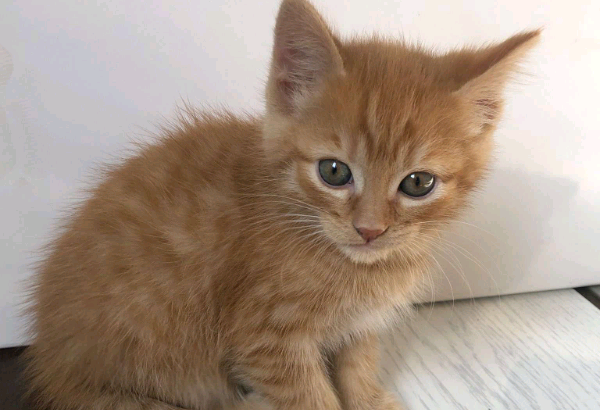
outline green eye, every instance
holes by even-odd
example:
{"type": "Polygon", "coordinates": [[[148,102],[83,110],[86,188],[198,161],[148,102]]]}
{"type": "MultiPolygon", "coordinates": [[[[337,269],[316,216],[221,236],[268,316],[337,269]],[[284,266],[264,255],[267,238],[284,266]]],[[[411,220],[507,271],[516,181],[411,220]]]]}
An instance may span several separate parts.
{"type": "Polygon", "coordinates": [[[435,183],[435,178],[433,175],[426,172],[416,172],[409,175],[403,179],[399,186],[399,190],[411,197],[421,197],[426,195],[434,189],[435,183]]]}
{"type": "Polygon", "coordinates": [[[342,162],[332,159],[327,159],[325,160],[321,160],[318,165],[319,173],[322,179],[328,184],[334,186],[342,186],[347,184],[351,182],[352,178],[352,174],[348,166],[342,162]]]}

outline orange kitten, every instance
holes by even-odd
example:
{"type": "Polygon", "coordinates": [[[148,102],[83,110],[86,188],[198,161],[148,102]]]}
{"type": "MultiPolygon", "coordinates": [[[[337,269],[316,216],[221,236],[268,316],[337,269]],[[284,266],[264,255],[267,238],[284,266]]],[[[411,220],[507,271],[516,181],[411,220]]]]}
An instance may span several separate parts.
{"type": "Polygon", "coordinates": [[[59,410],[209,409],[364,410],[400,409],[394,398],[380,387],[378,380],[378,332],[408,312],[429,263],[428,247],[440,227],[456,217],[485,172],[492,144],[491,135],[501,114],[503,87],[518,63],[539,38],[537,31],[519,34],[499,44],[480,49],[466,49],[440,56],[392,41],[375,38],[341,41],[306,0],[284,0],[277,17],[272,62],[266,93],[266,115],[255,118],[202,114],[189,110],[159,143],[143,148],[139,154],[109,171],[89,199],[68,218],[36,274],[31,303],[32,345],[28,350],[28,373],[38,404],[59,410]]]}

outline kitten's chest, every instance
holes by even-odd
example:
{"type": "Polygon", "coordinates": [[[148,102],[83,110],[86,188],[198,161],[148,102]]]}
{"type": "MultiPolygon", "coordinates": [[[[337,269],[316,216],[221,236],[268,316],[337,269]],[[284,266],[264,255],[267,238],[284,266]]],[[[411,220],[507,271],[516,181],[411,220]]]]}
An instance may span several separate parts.
{"type": "Polygon", "coordinates": [[[338,331],[329,333],[326,337],[326,345],[334,346],[347,343],[351,338],[374,334],[380,334],[397,325],[407,318],[412,310],[412,305],[406,297],[401,300],[396,300],[391,303],[378,306],[377,307],[357,309],[349,314],[340,322],[338,326],[334,327],[338,331]]]}
{"type": "Polygon", "coordinates": [[[385,309],[378,309],[369,311],[356,315],[350,322],[348,328],[348,334],[359,334],[375,332],[379,333],[385,330],[399,320],[399,315],[393,307],[385,309]]]}
{"type": "Polygon", "coordinates": [[[372,309],[367,309],[352,316],[347,326],[347,334],[352,335],[358,335],[370,333],[380,333],[399,323],[407,316],[411,308],[411,304],[407,301],[397,301],[392,304],[372,309]]]}
{"type": "Polygon", "coordinates": [[[413,295],[411,291],[411,286],[392,286],[395,284],[390,284],[390,286],[381,288],[379,292],[371,292],[372,297],[365,297],[350,310],[344,328],[345,335],[358,335],[383,332],[387,330],[391,327],[396,326],[410,315],[412,309],[413,295]]]}

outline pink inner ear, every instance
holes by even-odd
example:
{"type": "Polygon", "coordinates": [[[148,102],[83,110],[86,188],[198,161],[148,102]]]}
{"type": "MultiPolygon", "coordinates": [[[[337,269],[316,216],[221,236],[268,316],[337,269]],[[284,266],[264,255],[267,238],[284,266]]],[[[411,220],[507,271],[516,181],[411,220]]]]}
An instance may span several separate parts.
{"type": "Polygon", "coordinates": [[[282,93],[286,98],[290,98],[297,90],[298,89],[297,84],[296,84],[288,79],[284,78],[278,80],[278,87],[282,93]]]}
{"type": "Polygon", "coordinates": [[[311,55],[309,51],[294,47],[290,45],[278,46],[275,54],[276,74],[276,82],[277,88],[282,98],[283,108],[287,111],[294,110],[293,104],[294,96],[303,90],[309,90],[316,84],[318,74],[314,65],[315,55],[311,55]]]}
{"type": "Polygon", "coordinates": [[[280,48],[276,55],[276,61],[279,72],[279,77],[292,83],[308,85],[316,80],[316,71],[318,68],[315,63],[316,57],[298,48],[286,46],[280,48]]]}
{"type": "Polygon", "coordinates": [[[272,63],[269,81],[269,88],[273,94],[267,96],[271,107],[288,111],[298,111],[307,100],[316,95],[318,89],[329,73],[343,65],[332,34],[318,12],[307,2],[303,0],[286,0],[282,2],[276,22],[272,63]]]}
{"type": "Polygon", "coordinates": [[[289,47],[278,45],[275,52],[277,66],[281,69],[285,69],[290,66],[290,62],[294,60],[294,56],[298,53],[293,49],[289,47]]]}
{"type": "Polygon", "coordinates": [[[481,99],[475,100],[475,104],[479,107],[481,107],[481,111],[485,119],[491,122],[495,120],[498,114],[499,106],[498,101],[492,99],[485,98],[481,99]]]}

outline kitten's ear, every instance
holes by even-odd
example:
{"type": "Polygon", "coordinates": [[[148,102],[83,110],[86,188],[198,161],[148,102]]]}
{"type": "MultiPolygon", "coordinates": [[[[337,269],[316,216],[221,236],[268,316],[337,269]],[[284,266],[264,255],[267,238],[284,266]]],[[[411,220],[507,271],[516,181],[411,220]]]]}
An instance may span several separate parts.
{"type": "Polygon", "coordinates": [[[525,56],[539,41],[541,29],[518,34],[498,44],[473,52],[452,53],[446,57],[452,61],[455,71],[454,78],[461,86],[455,93],[469,105],[472,113],[471,118],[473,132],[478,133],[496,124],[501,114],[503,106],[503,94],[506,84],[510,78],[518,69],[519,64],[525,56]]]}
{"type": "Polygon", "coordinates": [[[330,75],[343,72],[343,63],[336,44],[336,39],[321,16],[312,5],[305,0],[283,0],[278,13],[274,33],[274,43],[272,55],[271,69],[267,89],[267,99],[268,107],[285,114],[295,114],[309,98],[316,93],[322,84],[330,75]]]}

